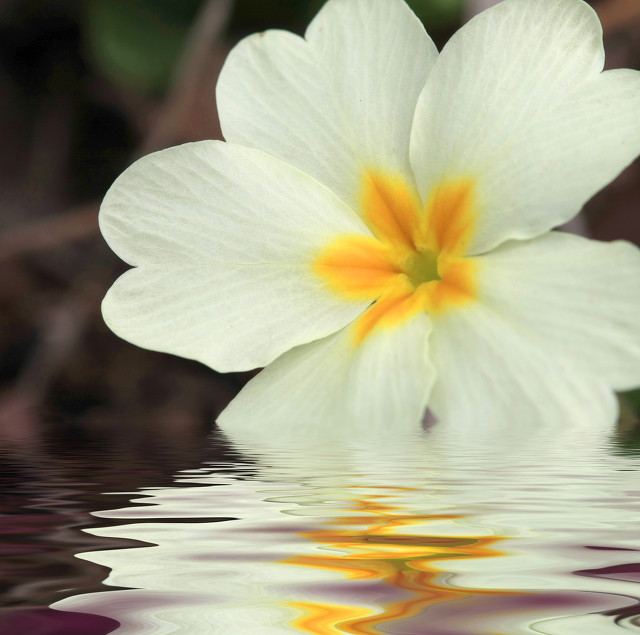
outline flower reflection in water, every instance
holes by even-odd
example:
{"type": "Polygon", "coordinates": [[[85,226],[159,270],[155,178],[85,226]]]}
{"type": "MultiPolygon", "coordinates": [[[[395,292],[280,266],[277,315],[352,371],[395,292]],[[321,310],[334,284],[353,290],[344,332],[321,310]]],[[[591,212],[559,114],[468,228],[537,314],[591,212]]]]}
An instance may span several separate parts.
{"type": "Polygon", "coordinates": [[[213,462],[177,473],[174,488],[141,490],[128,507],[96,513],[110,525],[90,532],[98,536],[142,541],[141,547],[84,553],[81,557],[111,569],[105,584],[120,589],[73,596],[55,604],[55,608],[107,616],[120,622],[118,633],[270,634],[301,633],[330,634],[467,635],[536,633],[551,635],[610,635],[636,630],[640,587],[629,572],[640,548],[636,525],[640,514],[639,457],[616,454],[606,438],[588,436],[546,439],[503,437],[499,439],[460,439],[435,431],[392,439],[359,439],[357,443],[328,439],[234,438],[232,442],[244,457],[242,462],[213,462]]]}
{"type": "MultiPolygon", "coordinates": [[[[421,517],[403,514],[400,507],[379,502],[391,494],[379,493],[352,501],[356,511],[363,511],[361,515],[340,516],[331,521],[332,528],[307,532],[302,534],[338,554],[295,556],[284,562],[331,571],[350,580],[378,581],[392,589],[406,592],[407,597],[382,605],[382,610],[378,612],[364,606],[311,602],[291,603],[306,613],[294,623],[303,632],[326,635],[338,633],[373,634],[380,633],[377,627],[387,623],[424,614],[429,606],[443,602],[468,597],[473,594],[501,594],[501,591],[471,591],[438,584],[437,579],[442,572],[435,562],[457,558],[488,558],[503,555],[491,547],[501,538],[495,537],[448,536],[429,535],[429,524],[460,519],[454,515],[437,514],[421,517]]],[[[397,492],[420,492],[412,488],[388,488],[397,492]]],[[[374,594],[382,598],[389,594],[379,590],[374,594]]],[[[365,589],[370,593],[375,590],[367,585],[365,589]]]]}

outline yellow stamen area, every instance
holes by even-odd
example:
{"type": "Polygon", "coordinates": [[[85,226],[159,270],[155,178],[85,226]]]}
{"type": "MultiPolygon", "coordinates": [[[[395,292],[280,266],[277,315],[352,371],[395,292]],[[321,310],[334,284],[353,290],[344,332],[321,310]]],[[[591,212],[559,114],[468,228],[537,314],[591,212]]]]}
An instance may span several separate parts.
{"type": "Polygon", "coordinates": [[[476,265],[473,259],[466,257],[468,246],[475,232],[477,217],[477,204],[474,178],[444,179],[431,193],[424,207],[415,191],[400,177],[368,172],[363,179],[361,201],[363,218],[372,232],[372,237],[349,235],[341,236],[325,247],[316,257],[313,264],[314,270],[336,294],[350,300],[370,300],[373,304],[354,324],[354,340],[357,345],[376,328],[391,328],[400,324],[423,310],[434,317],[476,298],[476,265]]]}

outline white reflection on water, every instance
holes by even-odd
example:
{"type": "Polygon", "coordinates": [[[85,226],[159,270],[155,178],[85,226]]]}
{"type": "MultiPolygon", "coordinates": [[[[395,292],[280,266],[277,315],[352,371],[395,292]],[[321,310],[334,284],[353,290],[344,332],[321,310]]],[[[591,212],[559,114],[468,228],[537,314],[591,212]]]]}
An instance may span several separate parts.
{"type": "Polygon", "coordinates": [[[349,444],[323,439],[234,439],[237,448],[256,465],[211,463],[176,474],[175,488],[139,490],[132,499],[133,506],[95,514],[106,520],[103,528],[89,530],[93,535],[144,541],[144,546],[86,553],[79,556],[112,569],[105,583],[120,590],[72,596],[55,604],[54,608],[109,616],[122,624],[117,633],[253,634],[290,633],[387,633],[409,635],[543,634],[554,635],[605,635],[640,631],[637,610],[618,610],[635,606],[639,597],[640,460],[635,456],[622,456],[601,436],[542,439],[506,437],[481,442],[432,432],[421,435],[358,440],[349,444]]]}

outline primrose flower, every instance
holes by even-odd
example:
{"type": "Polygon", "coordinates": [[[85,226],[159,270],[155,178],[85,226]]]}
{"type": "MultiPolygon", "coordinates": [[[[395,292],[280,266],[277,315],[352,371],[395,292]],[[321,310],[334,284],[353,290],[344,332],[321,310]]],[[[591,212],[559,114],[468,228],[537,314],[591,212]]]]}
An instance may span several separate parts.
{"type": "Polygon", "coordinates": [[[115,252],[133,267],[114,284],[102,304],[105,321],[118,335],[138,345],[198,360],[221,372],[267,367],[249,383],[218,419],[222,426],[417,427],[427,406],[437,419],[460,429],[548,424],[606,426],[614,422],[618,405],[613,392],[640,385],[640,250],[625,242],[607,244],[552,230],[575,216],[586,201],[640,154],[640,73],[630,70],[603,71],[602,30],[595,13],[583,0],[506,0],[469,21],[439,53],[416,17],[402,0],[329,0],[302,36],[273,30],[246,38],[231,51],[218,82],[217,99],[225,142],[209,141],[180,146],[142,158],[122,174],[106,195],[100,218],[102,233],[115,252]]]}

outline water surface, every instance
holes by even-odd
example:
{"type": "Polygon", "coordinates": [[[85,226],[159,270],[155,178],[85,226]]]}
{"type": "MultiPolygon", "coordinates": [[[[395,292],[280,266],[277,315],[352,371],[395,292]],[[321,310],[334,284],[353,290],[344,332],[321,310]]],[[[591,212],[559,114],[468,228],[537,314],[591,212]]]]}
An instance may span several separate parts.
{"type": "Polygon", "coordinates": [[[474,441],[432,431],[415,435],[353,440],[297,437],[228,438],[218,433],[186,450],[150,446],[140,455],[65,452],[58,448],[6,457],[2,550],[9,567],[0,622],[4,633],[232,634],[336,633],[424,635],[536,634],[601,635],[640,632],[640,456],[613,436],[568,434],[538,438],[510,436],[474,441]]]}

